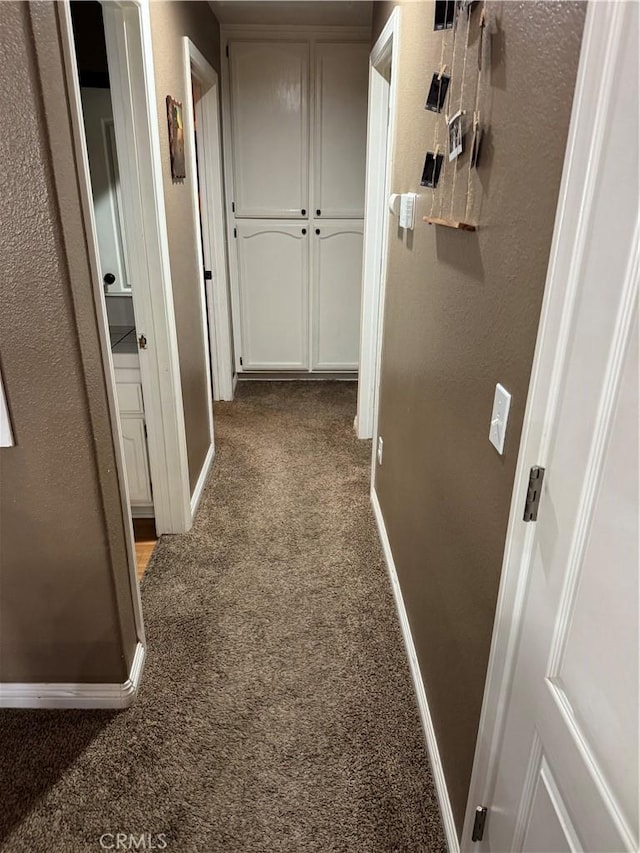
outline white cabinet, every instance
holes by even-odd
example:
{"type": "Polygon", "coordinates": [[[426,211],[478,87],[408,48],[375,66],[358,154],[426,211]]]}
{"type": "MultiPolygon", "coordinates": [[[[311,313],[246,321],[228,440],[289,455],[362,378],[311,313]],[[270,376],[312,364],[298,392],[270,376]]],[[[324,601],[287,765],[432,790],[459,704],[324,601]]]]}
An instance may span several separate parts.
{"type": "Polygon", "coordinates": [[[250,220],[237,223],[237,242],[243,346],[242,354],[244,370],[279,369],[304,369],[308,367],[308,319],[309,227],[305,222],[250,220]]]}
{"type": "Polygon", "coordinates": [[[330,217],[360,218],[364,217],[365,171],[365,159],[367,124],[368,61],[369,49],[367,44],[346,42],[342,43],[317,43],[315,51],[315,114],[313,143],[315,147],[314,166],[314,212],[317,217],[330,217]]]}
{"type": "Polygon", "coordinates": [[[313,356],[312,365],[314,369],[336,371],[357,370],[359,358],[362,253],[363,249],[363,220],[326,222],[317,220],[313,232],[312,294],[313,304],[313,356]]]}
{"type": "Polygon", "coordinates": [[[121,424],[126,472],[131,506],[152,504],[152,497],[150,487],[150,480],[144,417],[122,415],[121,424]]]}
{"type": "Polygon", "coordinates": [[[139,357],[135,354],[118,354],[114,353],[113,357],[116,386],[116,394],[120,419],[126,474],[132,515],[148,515],[152,513],[153,505],[142,390],[139,365],[139,357]]]}
{"type": "Polygon", "coordinates": [[[309,136],[309,47],[306,42],[233,42],[229,48],[232,130],[234,149],[233,160],[235,213],[240,217],[270,217],[281,218],[306,216],[308,212],[309,136]]]}
{"type": "Polygon", "coordinates": [[[369,43],[331,36],[331,40],[296,33],[284,38],[256,39],[235,34],[228,46],[228,103],[227,162],[232,164],[228,186],[230,254],[234,292],[234,331],[238,371],[299,371],[352,372],[358,368],[367,117],[369,43]]]}

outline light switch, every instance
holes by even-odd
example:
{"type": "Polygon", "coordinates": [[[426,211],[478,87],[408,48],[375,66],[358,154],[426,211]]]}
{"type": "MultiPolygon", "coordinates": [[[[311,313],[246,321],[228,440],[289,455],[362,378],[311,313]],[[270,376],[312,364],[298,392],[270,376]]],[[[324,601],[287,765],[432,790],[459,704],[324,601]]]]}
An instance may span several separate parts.
{"type": "Polygon", "coordinates": [[[499,382],[496,386],[490,427],[489,438],[491,442],[501,455],[503,452],[504,444],[511,399],[511,395],[499,382]]]}
{"type": "Polygon", "coordinates": [[[401,228],[412,230],[414,228],[415,216],[415,211],[416,193],[405,193],[401,195],[400,209],[399,224],[401,228]]]}

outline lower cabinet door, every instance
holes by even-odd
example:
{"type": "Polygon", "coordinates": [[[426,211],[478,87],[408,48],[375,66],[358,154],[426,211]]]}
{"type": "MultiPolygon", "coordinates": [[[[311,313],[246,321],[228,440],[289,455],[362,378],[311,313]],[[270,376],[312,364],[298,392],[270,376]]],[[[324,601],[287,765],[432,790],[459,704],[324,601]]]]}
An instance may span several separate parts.
{"type": "Polygon", "coordinates": [[[312,366],[314,370],[339,371],[356,371],[359,364],[361,293],[363,238],[363,220],[353,220],[315,221],[313,228],[312,317],[313,355],[312,366]]]}
{"type": "Polygon", "coordinates": [[[139,416],[121,416],[121,420],[125,465],[131,505],[148,505],[152,503],[147,447],[144,425],[144,418],[139,416]]]}
{"type": "Polygon", "coordinates": [[[236,220],[242,340],[241,344],[242,370],[292,370],[307,369],[309,365],[308,342],[309,224],[303,220],[295,224],[276,220],[236,220]]]}

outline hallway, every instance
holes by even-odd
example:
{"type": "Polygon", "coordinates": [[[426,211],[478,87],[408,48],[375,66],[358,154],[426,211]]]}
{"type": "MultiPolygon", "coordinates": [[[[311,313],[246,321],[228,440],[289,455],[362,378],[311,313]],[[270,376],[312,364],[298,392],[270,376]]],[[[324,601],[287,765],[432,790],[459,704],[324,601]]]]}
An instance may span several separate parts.
{"type": "Polygon", "coordinates": [[[216,403],[216,460],[195,524],[189,535],[163,537],[155,550],[141,589],[149,650],[140,696],[132,708],[122,713],[4,711],[0,737],[4,771],[0,787],[0,851],[98,851],[103,833],[164,835],[168,850],[249,853],[348,851],[352,853],[435,853],[446,849],[410,676],[369,501],[370,443],[357,441],[352,428],[357,386],[338,382],[247,382],[239,386],[235,403],[216,403]]]}

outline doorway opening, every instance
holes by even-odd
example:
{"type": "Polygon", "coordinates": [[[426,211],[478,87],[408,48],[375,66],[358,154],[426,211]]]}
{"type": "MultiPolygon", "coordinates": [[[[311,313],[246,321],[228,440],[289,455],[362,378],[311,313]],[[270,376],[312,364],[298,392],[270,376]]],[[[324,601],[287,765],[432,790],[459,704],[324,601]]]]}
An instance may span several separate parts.
{"type": "MultiPolygon", "coordinates": [[[[163,197],[149,9],[145,3],[72,3],[67,0],[60,5],[61,31],[85,225],[88,236],[93,290],[106,374],[112,379],[108,389],[125,515],[155,519],[156,534],[187,532],[193,521],[177,342],[163,197]]],[[[137,591],[133,530],[131,526],[131,577],[137,591]]]]}
{"type": "Polygon", "coordinates": [[[102,8],[99,2],[75,2],[70,4],[85,137],[91,185],[91,194],[100,273],[109,332],[109,339],[124,460],[129,506],[136,543],[136,569],[139,580],[142,576],[156,538],[152,482],[147,440],[148,434],[140,369],[139,349],[145,346],[144,334],[138,334],[132,292],[132,278],[128,259],[127,232],[123,201],[102,8]],[[146,547],[140,550],[143,539],[146,547]]]}
{"type": "Polygon", "coordinates": [[[203,272],[202,311],[205,338],[208,342],[207,355],[209,359],[213,400],[232,400],[237,378],[233,362],[233,343],[230,316],[230,301],[224,208],[224,196],[220,115],[220,87],[217,73],[188,37],[183,38],[183,59],[186,88],[185,140],[190,152],[191,176],[196,232],[199,236],[196,248],[200,268],[203,272]]]}

